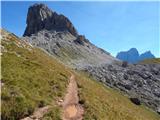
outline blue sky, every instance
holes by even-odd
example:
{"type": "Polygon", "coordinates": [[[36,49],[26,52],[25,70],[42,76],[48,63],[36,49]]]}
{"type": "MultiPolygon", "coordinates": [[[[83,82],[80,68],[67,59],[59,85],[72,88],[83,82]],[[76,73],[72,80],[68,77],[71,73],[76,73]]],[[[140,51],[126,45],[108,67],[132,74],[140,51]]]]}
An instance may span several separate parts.
{"type": "MultiPolygon", "coordinates": [[[[156,57],[160,57],[160,30],[159,32],[160,27],[159,23],[160,19],[160,7],[158,2],[40,2],[47,4],[49,8],[58,13],[63,14],[69,18],[76,28],[79,33],[85,35],[87,39],[88,39],[93,43],[99,47],[103,48],[109,52],[114,56],[120,51],[124,51],[129,49],[133,47],[137,48],[140,53],[150,50],[156,57]]],[[[29,6],[36,2],[22,2],[2,2],[1,6],[2,16],[1,21],[2,27],[9,31],[14,33],[19,36],[22,36],[26,26],[26,22],[27,12],[29,6]]]]}

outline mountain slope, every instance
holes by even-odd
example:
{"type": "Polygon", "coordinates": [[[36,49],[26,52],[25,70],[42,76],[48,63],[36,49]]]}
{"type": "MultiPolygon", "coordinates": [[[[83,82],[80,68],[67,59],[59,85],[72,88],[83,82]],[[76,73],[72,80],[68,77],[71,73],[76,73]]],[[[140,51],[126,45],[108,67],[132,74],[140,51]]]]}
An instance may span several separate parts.
{"type": "Polygon", "coordinates": [[[108,120],[150,120],[154,119],[157,120],[160,118],[158,114],[156,116],[154,115],[155,113],[151,111],[144,106],[143,105],[139,106],[138,106],[134,104],[122,93],[118,91],[111,88],[105,86],[101,83],[97,82],[98,81],[89,76],[85,73],[82,73],[76,77],[78,77],[79,88],[80,92],[80,98],[81,98],[80,102],[84,102],[84,106],[85,114],[84,120],[108,120]]]}
{"type": "Polygon", "coordinates": [[[3,84],[2,89],[1,97],[2,109],[1,108],[2,114],[2,119],[5,120],[18,119],[30,114],[34,111],[35,108],[45,106],[43,105],[54,103],[55,106],[52,115],[55,119],[59,119],[60,112],[55,103],[58,97],[63,97],[66,87],[68,78],[70,74],[65,68],[65,67],[53,59],[41,50],[34,48],[27,43],[20,40],[15,35],[6,32],[2,30],[1,32],[2,36],[1,42],[2,58],[2,77],[1,84],[3,84]]]}
{"type": "Polygon", "coordinates": [[[130,98],[135,98],[139,100],[141,104],[142,103],[143,103],[155,111],[159,112],[160,104],[160,98],[159,100],[160,94],[160,69],[160,64],[157,63],[153,64],[138,64],[132,65],[134,64],[128,64],[125,62],[124,62],[120,65],[113,64],[111,65],[95,66],[91,66],[85,69],[84,71],[87,72],[97,80],[101,82],[110,87],[118,89],[126,93],[127,93],[130,98]]]}
{"type": "Polygon", "coordinates": [[[130,63],[139,63],[137,62],[141,61],[145,59],[154,58],[156,57],[149,51],[145,52],[146,53],[139,54],[138,50],[135,48],[131,48],[130,50],[122,52],[119,52],[116,57],[117,58],[123,61],[126,61],[130,63]]]}
{"type": "Polygon", "coordinates": [[[156,57],[150,52],[152,51],[148,51],[144,53],[142,53],[139,57],[139,61],[144,61],[142,60],[154,58],[156,57]]]}
{"type": "Polygon", "coordinates": [[[97,47],[91,43],[83,35],[79,35],[75,30],[75,29],[71,23],[65,16],[57,14],[56,12],[53,12],[43,4],[33,4],[35,5],[29,7],[27,18],[27,26],[24,35],[23,40],[30,42],[33,45],[44,49],[51,54],[56,57],[70,66],[78,68],[84,68],[85,66],[92,65],[98,65],[106,63],[110,64],[118,60],[110,55],[109,53],[97,47]],[[69,29],[71,29],[74,28],[74,35],[73,32],[69,29]],[[35,18],[32,16],[34,16],[38,19],[33,19],[35,18]],[[25,34],[27,33],[33,33],[31,34],[25,34]],[[42,12],[43,14],[40,13],[42,12]]]}
{"type": "Polygon", "coordinates": [[[104,87],[104,86],[83,73],[77,73],[71,70],[59,62],[48,54],[41,50],[33,47],[28,43],[22,41],[14,35],[3,30],[1,31],[2,37],[1,41],[2,59],[2,77],[1,81],[2,89],[2,102],[1,116],[3,120],[10,120],[22,118],[31,114],[32,114],[35,109],[49,104],[54,106],[47,114],[43,116],[42,120],[50,119],[54,119],[58,120],[61,119],[61,107],[56,104],[56,102],[59,98],[63,99],[64,95],[66,92],[66,88],[68,81],[68,77],[70,77],[70,73],[75,73],[78,84],[78,88],[80,100],[79,103],[83,105],[85,113],[84,118],[86,120],[96,119],[99,120],[121,120],[158,120],[159,116],[155,113],[149,110],[142,106],[137,106],[130,102],[130,100],[119,92],[110,88],[104,87]]]}

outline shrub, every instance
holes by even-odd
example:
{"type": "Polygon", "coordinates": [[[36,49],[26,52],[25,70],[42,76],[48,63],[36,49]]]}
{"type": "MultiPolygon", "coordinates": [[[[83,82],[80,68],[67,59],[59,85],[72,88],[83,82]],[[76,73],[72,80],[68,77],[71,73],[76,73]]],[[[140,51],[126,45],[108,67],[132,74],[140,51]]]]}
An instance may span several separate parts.
{"type": "Polygon", "coordinates": [[[39,107],[44,107],[45,105],[45,101],[41,100],[40,99],[38,106],[39,107]]]}

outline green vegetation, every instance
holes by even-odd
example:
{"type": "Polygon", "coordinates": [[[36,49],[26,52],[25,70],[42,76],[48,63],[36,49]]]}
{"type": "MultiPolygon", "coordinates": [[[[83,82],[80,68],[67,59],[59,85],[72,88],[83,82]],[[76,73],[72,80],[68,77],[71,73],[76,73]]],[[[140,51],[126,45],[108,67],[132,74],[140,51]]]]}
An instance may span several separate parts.
{"type": "Polygon", "coordinates": [[[46,114],[43,116],[43,120],[52,120],[56,119],[57,120],[61,120],[61,112],[59,107],[58,106],[54,106],[51,110],[50,108],[50,111],[46,114]]]}
{"type": "MultiPolygon", "coordinates": [[[[58,97],[63,97],[64,93],[65,94],[67,83],[68,78],[70,75],[66,68],[65,67],[56,61],[51,57],[50,57],[42,51],[41,50],[30,48],[33,50],[29,50],[23,47],[19,47],[18,48],[16,39],[11,40],[7,41],[8,38],[14,38],[14,36],[10,34],[11,35],[7,36],[6,40],[3,39],[1,44],[5,48],[7,52],[3,52],[2,59],[2,77],[1,82],[4,84],[2,88],[1,99],[2,107],[1,111],[2,117],[3,120],[16,120],[30,114],[34,111],[35,108],[45,106],[43,105],[50,104],[54,102],[55,102],[58,97]]],[[[54,119],[59,118],[58,114],[53,114],[54,118],[54,119]]],[[[52,113],[56,113],[58,111],[57,109],[53,109],[52,113]]]]}
{"type": "Polygon", "coordinates": [[[159,115],[148,109],[142,105],[143,106],[138,106],[133,104],[129,99],[120,92],[118,91],[105,86],[102,84],[96,81],[92,78],[87,75],[88,74],[82,73],[78,75],[77,74],[78,85],[79,89],[80,103],[82,103],[84,107],[85,111],[85,115],[84,119],[87,120],[159,120],[159,115]]]}
{"type": "MultiPolygon", "coordinates": [[[[36,108],[51,104],[53,107],[43,118],[43,120],[61,120],[61,108],[56,103],[57,98],[63,98],[66,92],[66,88],[68,83],[68,78],[70,75],[71,70],[58,62],[58,61],[41,50],[32,47],[21,41],[15,36],[12,33],[3,38],[1,44],[4,48],[2,50],[2,75],[1,81],[3,84],[1,94],[1,102],[2,106],[1,113],[2,120],[16,120],[24,117],[33,113],[36,108]]],[[[130,102],[130,100],[121,93],[108,87],[104,87],[101,83],[97,82],[87,75],[83,73],[74,73],[76,74],[79,90],[80,102],[84,107],[85,111],[84,120],[159,120],[159,116],[155,113],[147,109],[143,106],[137,106],[130,102]]]]}
{"type": "Polygon", "coordinates": [[[140,61],[140,63],[145,64],[160,64],[160,58],[155,58],[151,59],[147,59],[142,61],[140,61]]]}

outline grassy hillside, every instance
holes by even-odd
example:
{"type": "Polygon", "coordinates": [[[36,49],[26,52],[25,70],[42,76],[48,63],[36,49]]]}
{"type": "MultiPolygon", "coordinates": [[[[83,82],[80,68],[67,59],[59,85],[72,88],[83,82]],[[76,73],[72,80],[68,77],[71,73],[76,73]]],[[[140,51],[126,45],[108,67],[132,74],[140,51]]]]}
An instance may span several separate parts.
{"type": "MultiPolygon", "coordinates": [[[[61,108],[56,103],[57,98],[63,98],[65,93],[66,93],[66,89],[70,75],[71,70],[60,63],[52,57],[47,54],[41,50],[34,48],[26,43],[20,40],[12,34],[2,31],[3,37],[1,41],[1,45],[2,55],[1,54],[2,62],[2,70],[1,83],[2,87],[1,96],[1,101],[2,107],[1,112],[2,116],[2,120],[16,120],[25,116],[29,115],[33,113],[34,109],[44,106],[48,104],[53,104],[53,108],[44,116],[43,120],[61,120],[61,108]]],[[[80,103],[83,104],[85,111],[84,120],[159,120],[160,117],[155,113],[147,109],[143,106],[137,106],[131,103],[128,98],[123,95],[119,92],[110,88],[105,87],[88,76],[83,73],[75,73],[77,80],[79,89],[80,103]]]]}
{"type": "Polygon", "coordinates": [[[155,58],[151,59],[147,59],[142,61],[140,61],[140,63],[145,64],[160,64],[160,58],[155,58]]]}
{"type": "MultiPolygon", "coordinates": [[[[25,43],[19,41],[14,35],[10,34],[8,35],[7,35],[5,39],[3,37],[1,43],[3,47],[2,52],[2,75],[1,82],[3,83],[1,96],[2,94],[2,107],[1,111],[3,120],[9,119],[12,120],[16,120],[30,114],[34,111],[35,108],[46,105],[46,104],[50,104],[56,101],[57,97],[63,97],[64,94],[66,89],[67,83],[68,78],[70,75],[68,71],[64,66],[57,62],[42,51],[31,47],[26,45],[25,43]]],[[[57,113],[58,109],[55,103],[55,108],[53,112],[52,110],[53,115],[52,115],[55,119],[59,119],[60,117],[59,113],[57,113]]]]}

